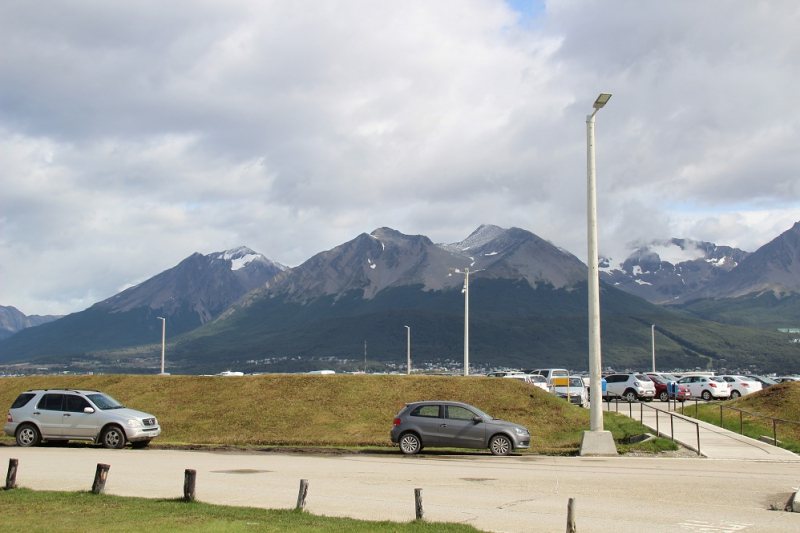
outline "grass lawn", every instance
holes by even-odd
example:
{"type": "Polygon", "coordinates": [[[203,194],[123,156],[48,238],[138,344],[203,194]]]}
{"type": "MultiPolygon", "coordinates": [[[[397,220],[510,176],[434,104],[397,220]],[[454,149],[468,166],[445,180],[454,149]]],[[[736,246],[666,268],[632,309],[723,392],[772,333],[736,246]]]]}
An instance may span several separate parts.
{"type": "MultiPolygon", "coordinates": [[[[162,434],[153,444],[259,447],[264,446],[367,448],[387,448],[392,446],[389,435],[393,419],[406,402],[422,400],[453,400],[471,404],[495,417],[524,425],[532,433],[531,448],[526,453],[572,455],[578,452],[583,432],[590,428],[589,410],[572,405],[548,392],[515,380],[477,377],[268,374],[242,377],[123,375],[19,377],[0,379],[0,409],[10,405],[21,391],[42,388],[68,388],[100,390],[108,393],[127,406],[156,415],[162,427],[162,434]]],[[[677,446],[666,438],[639,444],[625,444],[629,437],[650,431],[639,423],[608,412],[605,416],[606,426],[618,443],[619,452],[674,450],[677,446]]]]}
{"type": "Polygon", "coordinates": [[[138,533],[142,531],[177,532],[321,532],[337,532],[458,533],[469,533],[480,531],[468,525],[414,521],[403,523],[385,521],[381,522],[317,516],[294,510],[270,510],[241,507],[228,507],[196,502],[187,503],[180,500],[162,500],[101,495],[95,495],[89,492],[65,492],[33,491],[26,489],[0,490],[0,504],[4,531],[47,532],[122,532],[138,533]]]}

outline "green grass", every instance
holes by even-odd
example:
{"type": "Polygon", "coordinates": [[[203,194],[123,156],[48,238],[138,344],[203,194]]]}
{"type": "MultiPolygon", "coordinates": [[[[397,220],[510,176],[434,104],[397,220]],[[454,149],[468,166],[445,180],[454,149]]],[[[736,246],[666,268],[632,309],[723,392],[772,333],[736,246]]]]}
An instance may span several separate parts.
{"type": "Polygon", "coordinates": [[[773,437],[773,420],[764,417],[772,417],[797,423],[777,422],[777,436],[779,446],[795,453],[800,453],[800,382],[790,382],[769,387],[759,392],[726,402],[721,405],[739,409],[748,412],[740,415],[739,411],[722,407],[722,421],[720,415],[720,404],[699,404],[696,409],[690,402],[685,405],[684,414],[720,426],[721,421],[724,428],[757,439],[762,436],[773,437]],[[754,416],[747,413],[754,413],[761,416],[754,416]]]}
{"type": "MultiPolygon", "coordinates": [[[[430,376],[308,375],[272,375],[228,377],[127,375],[75,376],[52,376],[5,378],[0,381],[0,406],[8,406],[24,390],[43,388],[75,388],[101,390],[110,394],[127,406],[157,415],[163,434],[153,442],[158,445],[262,446],[365,448],[386,448],[392,446],[389,436],[393,418],[407,402],[422,400],[447,400],[460,401],[476,406],[495,417],[525,425],[532,433],[530,453],[572,455],[578,452],[583,432],[589,429],[589,411],[569,404],[556,396],[515,380],[430,376]]],[[[624,444],[630,436],[650,431],[636,421],[606,414],[607,428],[620,443],[620,450],[673,449],[674,444],[665,439],[638,445],[624,444]]]]}
{"type": "Polygon", "coordinates": [[[318,516],[294,510],[269,510],[241,507],[228,507],[196,502],[187,503],[180,500],[149,499],[92,494],[88,492],[53,492],[16,489],[8,491],[0,491],[0,506],[3,510],[3,531],[46,532],[123,532],[138,533],[145,529],[169,532],[311,532],[337,532],[460,533],[478,532],[474,527],[459,524],[418,521],[403,523],[384,521],[380,522],[318,516]]]}

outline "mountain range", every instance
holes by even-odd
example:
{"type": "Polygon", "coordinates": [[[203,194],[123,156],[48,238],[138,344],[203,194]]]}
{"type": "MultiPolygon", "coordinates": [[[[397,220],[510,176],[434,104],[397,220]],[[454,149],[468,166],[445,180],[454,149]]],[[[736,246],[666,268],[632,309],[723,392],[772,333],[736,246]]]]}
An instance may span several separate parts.
{"type": "MultiPolygon", "coordinates": [[[[366,359],[383,368],[405,360],[406,325],[412,330],[414,359],[455,363],[463,358],[464,284],[469,277],[471,361],[478,365],[538,366],[550,363],[577,369],[586,367],[587,327],[586,267],[578,258],[526,230],[483,225],[460,243],[435,244],[425,236],[405,234],[383,227],[313,257],[297,267],[289,269],[246,248],[206,255],[194,254],[171,269],[83,311],[20,332],[0,342],[0,362],[78,360],[101,369],[150,371],[152,359],[160,352],[160,317],[165,317],[172,369],[185,372],[220,371],[232,365],[250,371],[294,371],[326,366],[363,368],[366,359]]],[[[707,243],[675,239],[640,247],[621,264],[602,263],[601,302],[604,364],[642,367],[650,355],[650,324],[656,324],[660,361],[673,367],[718,366],[799,369],[798,346],[774,330],[777,323],[796,324],[800,307],[800,223],[753,253],[707,243]],[[759,323],[747,322],[755,306],[759,323]],[[738,308],[738,314],[727,316],[725,309],[738,308]]]]}

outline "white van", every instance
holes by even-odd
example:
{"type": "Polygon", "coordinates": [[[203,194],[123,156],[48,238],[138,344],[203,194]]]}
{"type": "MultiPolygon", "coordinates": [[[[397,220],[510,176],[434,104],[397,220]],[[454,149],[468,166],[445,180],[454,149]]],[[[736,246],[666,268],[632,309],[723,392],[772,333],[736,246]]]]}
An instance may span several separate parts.
{"type": "Polygon", "coordinates": [[[570,375],[569,371],[565,369],[551,368],[547,369],[538,369],[532,370],[528,373],[532,374],[536,374],[544,376],[547,380],[549,386],[552,386],[552,379],[555,377],[569,377],[570,375]]]}

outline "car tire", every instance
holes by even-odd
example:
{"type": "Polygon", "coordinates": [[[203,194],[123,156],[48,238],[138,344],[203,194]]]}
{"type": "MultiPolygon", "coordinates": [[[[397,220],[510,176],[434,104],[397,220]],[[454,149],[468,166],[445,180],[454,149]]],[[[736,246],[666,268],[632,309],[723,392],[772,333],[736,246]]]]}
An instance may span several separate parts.
{"type": "Polygon", "coordinates": [[[417,453],[422,449],[422,445],[421,441],[417,435],[413,433],[405,433],[400,437],[399,442],[400,449],[403,454],[408,455],[413,455],[417,453]]]}
{"type": "Polygon", "coordinates": [[[635,391],[631,390],[627,390],[623,396],[624,399],[630,403],[631,403],[635,402],[638,398],[638,396],[635,391]]]}
{"type": "Polygon", "coordinates": [[[511,441],[507,436],[503,435],[496,435],[491,439],[490,444],[490,449],[493,455],[501,456],[505,456],[509,455],[513,448],[511,441]]]}
{"type": "Polygon", "coordinates": [[[735,399],[741,397],[741,393],[739,391],[733,390],[735,391],[731,391],[730,396],[731,399],[735,399]]]}
{"type": "Polygon", "coordinates": [[[668,402],[670,398],[669,395],[669,393],[665,391],[661,391],[663,392],[659,393],[659,398],[661,402],[668,402]]]}
{"type": "Polygon", "coordinates": [[[15,436],[17,445],[23,447],[30,447],[38,445],[41,441],[41,435],[37,427],[32,424],[22,424],[17,430],[15,436]]]}
{"type": "Polygon", "coordinates": [[[105,427],[101,435],[101,442],[104,447],[110,449],[123,449],[126,443],[126,437],[124,431],[118,426],[113,425],[105,427]]]}
{"type": "Polygon", "coordinates": [[[710,391],[706,390],[702,392],[701,396],[703,400],[707,401],[711,401],[712,397],[710,391]]]}
{"type": "Polygon", "coordinates": [[[146,447],[150,444],[151,440],[147,438],[147,440],[138,441],[134,442],[131,443],[132,448],[137,449],[142,449],[146,447]]]}

